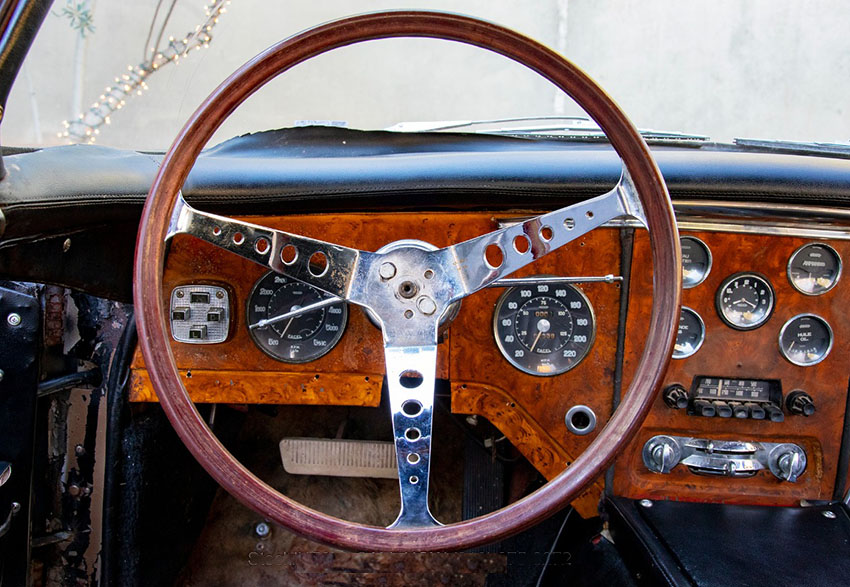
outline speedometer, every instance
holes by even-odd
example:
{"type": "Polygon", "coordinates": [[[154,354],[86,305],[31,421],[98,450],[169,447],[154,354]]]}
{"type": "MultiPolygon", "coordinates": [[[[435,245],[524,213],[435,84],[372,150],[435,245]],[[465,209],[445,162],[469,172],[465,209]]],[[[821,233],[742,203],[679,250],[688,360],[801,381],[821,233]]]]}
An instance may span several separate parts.
{"type": "Polygon", "coordinates": [[[292,317],[276,320],[276,318],[327,299],[329,295],[312,286],[270,271],[256,283],[249,298],[247,311],[249,331],[255,343],[262,350],[277,360],[290,363],[302,363],[314,360],[328,353],[336,344],[342,336],[347,319],[347,305],[343,302],[333,303],[292,317]]]}
{"type": "Polygon", "coordinates": [[[496,305],[493,325],[496,342],[500,351],[507,361],[524,372],[540,376],[551,376],[563,373],[578,365],[589,352],[595,336],[595,320],[592,307],[583,293],[577,288],[568,284],[549,283],[508,288],[502,295],[496,305]]]}

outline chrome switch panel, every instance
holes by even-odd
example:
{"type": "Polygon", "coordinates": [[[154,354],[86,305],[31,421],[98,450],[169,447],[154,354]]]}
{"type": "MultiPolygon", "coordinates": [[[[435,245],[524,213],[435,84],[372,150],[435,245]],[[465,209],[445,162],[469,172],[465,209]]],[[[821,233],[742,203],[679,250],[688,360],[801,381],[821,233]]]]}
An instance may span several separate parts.
{"type": "Polygon", "coordinates": [[[218,286],[199,284],[188,284],[175,287],[171,294],[169,319],[172,335],[175,341],[192,344],[214,344],[224,342],[228,337],[230,321],[230,304],[227,290],[218,286]]]}

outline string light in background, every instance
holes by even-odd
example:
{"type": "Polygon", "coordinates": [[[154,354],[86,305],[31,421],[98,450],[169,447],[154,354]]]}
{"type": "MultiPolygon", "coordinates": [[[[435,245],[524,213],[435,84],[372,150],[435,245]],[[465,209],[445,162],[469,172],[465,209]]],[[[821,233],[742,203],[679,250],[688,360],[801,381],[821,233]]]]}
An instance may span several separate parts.
{"type": "Polygon", "coordinates": [[[63,121],[64,130],[60,131],[57,136],[65,139],[70,143],[94,143],[102,125],[111,123],[111,115],[125,106],[128,99],[135,95],[140,96],[148,87],[146,81],[148,77],[169,63],[177,64],[191,52],[207,48],[212,40],[211,34],[221,15],[226,12],[231,0],[213,0],[204,7],[205,21],[181,39],[169,37],[167,45],[161,51],[151,47],[151,57],[135,66],[129,65],[126,72],[116,78],[113,84],[106,88],[97,101],[87,110],[71,121],[63,121]]]}

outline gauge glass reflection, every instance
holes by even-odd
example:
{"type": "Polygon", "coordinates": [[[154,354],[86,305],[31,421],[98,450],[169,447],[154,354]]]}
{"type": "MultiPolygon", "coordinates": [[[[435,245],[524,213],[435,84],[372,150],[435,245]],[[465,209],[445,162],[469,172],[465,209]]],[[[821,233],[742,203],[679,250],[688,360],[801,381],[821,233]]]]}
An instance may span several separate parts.
{"type": "Polygon", "coordinates": [[[705,328],[704,323],[698,313],[690,308],[683,306],[678,327],[678,331],[675,343],[672,357],[675,359],[681,359],[689,357],[696,353],[703,344],[705,337],[705,328]]]}
{"type": "Polygon", "coordinates": [[[680,237],[680,243],[682,255],[683,288],[691,288],[703,282],[710,272],[712,263],[712,257],[708,246],[698,238],[690,236],[680,237]]]}
{"type": "Polygon", "coordinates": [[[716,306],[721,319],[733,328],[741,330],[748,330],[757,328],[765,323],[772,313],[774,306],[774,292],[772,287],[766,279],[758,275],[750,273],[740,273],[731,276],[722,283],[716,294],[716,306]]]}
{"type": "Polygon", "coordinates": [[[787,268],[787,274],[790,282],[797,290],[806,295],[820,295],[832,289],[839,280],[842,266],[840,257],[834,249],[826,244],[816,243],[810,243],[799,248],[790,257],[787,268]]]}
{"type": "Polygon", "coordinates": [[[833,343],[833,335],[832,330],[828,323],[822,318],[813,314],[802,314],[791,319],[782,327],[779,338],[780,350],[785,358],[795,365],[806,366],[814,365],[824,360],[831,350],[833,343]]]}

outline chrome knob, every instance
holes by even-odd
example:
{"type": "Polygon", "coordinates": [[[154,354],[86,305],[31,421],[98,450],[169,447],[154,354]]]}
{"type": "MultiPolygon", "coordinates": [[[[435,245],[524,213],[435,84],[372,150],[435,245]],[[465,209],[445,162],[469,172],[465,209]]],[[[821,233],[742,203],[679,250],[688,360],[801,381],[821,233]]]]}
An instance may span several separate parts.
{"type": "Polygon", "coordinates": [[[642,455],[644,463],[649,470],[658,473],[667,474],[677,465],[681,458],[681,448],[676,440],[671,437],[662,435],[651,438],[644,446],[642,455]]]}
{"type": "Polygon", "coordinates": [[[805,471],[807,463],[805,451],[797,445],[793,444],[780,444],[773,449],[769,456],[768,462],[771,472],[778,478],[790,482],[796,482],[800,475],[805,471]]]}

